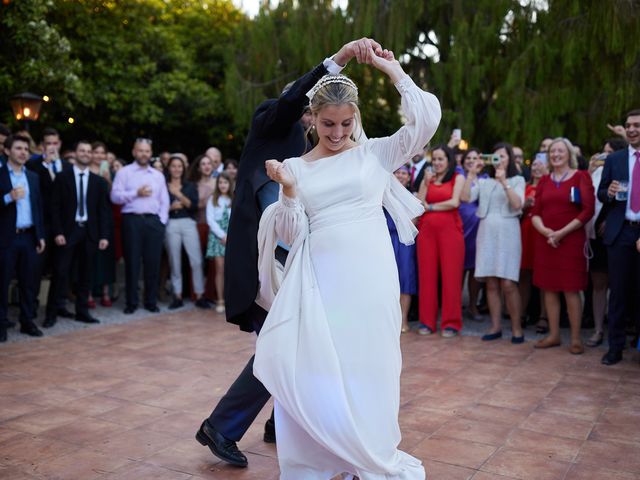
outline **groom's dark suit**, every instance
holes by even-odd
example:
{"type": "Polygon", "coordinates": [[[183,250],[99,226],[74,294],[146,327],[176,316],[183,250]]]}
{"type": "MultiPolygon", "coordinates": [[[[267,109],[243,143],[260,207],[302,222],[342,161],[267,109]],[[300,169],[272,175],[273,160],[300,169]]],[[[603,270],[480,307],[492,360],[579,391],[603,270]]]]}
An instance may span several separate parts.
{"type": "MultiPolygon", "coordinates": [[[[254,303],[258,290],[257,259],[258,255],[257,234],[260,217],[264,208],[278,199],[278,185],[270,180],[266,174],[264,163],[269,159],[283,160],[287,158],[302,155],[306,147],[306,138],[299,120],[308,101],[306,94],[322,76],[328,73],[324,65],[320,64],[295,82],[290,88],[277,99],[269,99],[260,104],[254,113],[250,130],[240,159],[234,201],[229,225],[225,259],[225,304],[227,320],[239,326],[242,331],[259,331],[266,317],[266,312],[254,303]]],[[[239,441],[270,397],[269,393],[253,375],[253,356],[207,420],[209,425],[229,440],[239,441]]]]}

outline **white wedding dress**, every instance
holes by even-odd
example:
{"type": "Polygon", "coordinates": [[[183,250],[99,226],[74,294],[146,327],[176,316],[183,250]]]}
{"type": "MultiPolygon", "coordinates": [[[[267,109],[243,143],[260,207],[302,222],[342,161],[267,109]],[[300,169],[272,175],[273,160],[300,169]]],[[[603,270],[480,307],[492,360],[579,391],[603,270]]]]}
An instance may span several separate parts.
{"type": "Polygon", "coordinates": [[[280,200],[265,210],[260,223],[259,250],[260,293],[257,302],[270,311],[257,341],[254,372],[274,397],[278,456],[282,480],[328,480],[341,473],[355,475],[361,480],[424,480],[425,471],[419,460],[397,449],[401,436],[398,423],[401,363],[399,336],[401,325],[398,272],[382,207],[384,205],[396,222],[401,240],[412,244],[416,231],[410,219],[424,212],[421,205],[395,178],[391,173],[421,151],[437,129],[441,114],[439,103],[435,96],[418,88],[408,76],[395,85],[401,94],[406,124],[390,137],[367,140],[356,147],[336,155],[313,161],[293,157],[284,163],[296,180],[297,198],[291,199],[281,195],[280,200]],[[278,239],[292,246],[283,275],[272,258],[278,239]]]}

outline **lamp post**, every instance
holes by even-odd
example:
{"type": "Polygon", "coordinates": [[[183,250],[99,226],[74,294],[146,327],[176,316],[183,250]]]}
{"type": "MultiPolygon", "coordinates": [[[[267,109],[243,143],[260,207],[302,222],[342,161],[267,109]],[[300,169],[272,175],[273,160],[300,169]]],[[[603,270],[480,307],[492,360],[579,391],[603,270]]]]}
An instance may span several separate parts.
{"type": "Polygon", "coordinates": [[[25,92],[13,96],[10,100],[11,107],[15,118],[19,121],[24,120],[26,130],[29,131],[29,121],[35,121],[39,118],[40,110],[42,104],[43,98],[38,95],[29,92],[25,92]]]}

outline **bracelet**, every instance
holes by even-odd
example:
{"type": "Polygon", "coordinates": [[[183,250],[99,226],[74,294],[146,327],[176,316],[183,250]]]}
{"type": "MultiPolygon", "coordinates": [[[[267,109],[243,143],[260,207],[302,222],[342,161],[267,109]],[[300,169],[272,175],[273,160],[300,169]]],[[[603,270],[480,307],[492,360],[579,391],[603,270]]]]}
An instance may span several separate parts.
{"type": "Polygon", "coordinates": [[[512,187],[508,184],[502,188],[505,190],[510,190],[512,187]]]}
{"type": "Polygon", "coordinates": [[[428,210],[429,212],[433,212],[434,210],[434,208],[432,204],[429,204],[428,206],[428,210]]]}

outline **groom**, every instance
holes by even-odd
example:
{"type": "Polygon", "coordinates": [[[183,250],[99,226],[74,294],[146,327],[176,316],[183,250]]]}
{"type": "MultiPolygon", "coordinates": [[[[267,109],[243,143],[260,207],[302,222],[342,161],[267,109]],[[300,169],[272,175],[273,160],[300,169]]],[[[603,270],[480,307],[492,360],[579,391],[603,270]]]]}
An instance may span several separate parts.
{"type": "MultiPolygon", "coordinates": [[[[363,62],[371,48],[380,50],[380,45],[367,37],[345,44],[334,56],[325,60],[285,89],[279,98],[266,100],[258,106],[253,116],[250,130],[239,163],[234,202],[231,212],[225,258],[225,305],[227,321],[238,325],[242,331],[259,333],[268,312],[254,303],[258,292],[258,256],[257,235],[260,216],[267,207],[278,200],[279,185],[268,178],[265,169],[265,161],[269,159],[281,160],[302,155],[307,147],[303,128],[300,121],[308,101],[306,94],[323,75],[340,73],[349,60],[355,57],[359,63],[363,62]]],[[[248,463],[246,456],[239,450],[236,443],[241,439],[270,397],[269,393],[253,375],[253,355],[243,370],[208,418],[204,420],[195,437],[203,446],[208,446],[214,455],[230,464],[240,467],[246,467],[248,463]]],[[[272,414],[265,426],[264,441],[275,443],[275,427],[272,414]]],[[[287,254],[279,247],[275,255],[283,265],[287,254]]]]}

